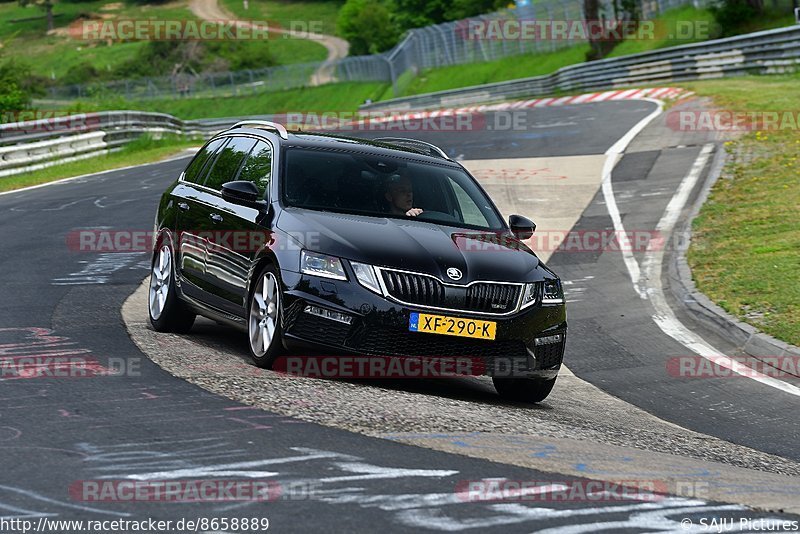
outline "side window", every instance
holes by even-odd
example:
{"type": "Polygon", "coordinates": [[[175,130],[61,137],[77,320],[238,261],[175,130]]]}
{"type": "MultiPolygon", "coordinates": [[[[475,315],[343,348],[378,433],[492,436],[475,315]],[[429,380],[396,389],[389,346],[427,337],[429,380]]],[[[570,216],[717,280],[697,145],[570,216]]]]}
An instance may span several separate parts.
{"type": "Polygon", "coordinates": [[[238,179],[254,182],[258,187],[262,199],[264,195],[268,189],[271,178],[272,154],[272,147],[267,143],[259,140],[252,149],[243,166],[238,179]]]}
{"type": "Polygon", "coordinates": [[[217,190],[221,190],[222,185],[227,182],[235,180],[240,166],[245,157],[257,140],[246,137],[232,137],[229,141],[220,151],[209,173],[204,184],[206,187],[217,190]]]}
{"type": "Polygon", "coordinates": [[[184,178],[187,182],[198,183],[202,182],[202,171],[207,162],[209,161],[214,153],[222,144],[225,139],[218,139],[209,143],[199,151],[187,167],[185,171],[184,178]]]}
{"type": "Polygon", "coordinates": [[[479,206],[466,190],[457,182],[452,178],[448,176],[448,180],[451,185],[460,209],[464,223],[479,226],[488,226],[489,222],[481,210],[479,206]]]}

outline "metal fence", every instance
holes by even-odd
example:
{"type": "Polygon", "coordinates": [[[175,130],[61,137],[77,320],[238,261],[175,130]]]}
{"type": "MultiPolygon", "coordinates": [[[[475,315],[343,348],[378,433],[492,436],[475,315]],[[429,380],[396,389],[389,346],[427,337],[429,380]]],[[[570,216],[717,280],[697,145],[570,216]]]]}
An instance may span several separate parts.
{"type": "MultiPolygon", "coordinates": [[[[335,82],[392,82],[397,95],[398,80],[409,79],[404,74],[416,74],[422,70],[474,62],[491,61],[515,55],[550,52],[584,42],[584,38],[568,39],[469,39],[470,22],[511,19],[576,21],[583,19],[583,0],[535,0],[529,5],[468,19],[411,30],[399,44],[386,53],[367,56],[348,57],[334,62],[305,63],[231,72],[141,78],[110,82],[100,82],[48,88],[48,97],[52,100],[71,100],[85,98],[123,97],[129,100],[214,96],[229,96],[297,88],[316,84],[319,79],[335,82]],[[322,70],[326,71],[324,76],[319,75],[322,70]]],[[[689,4],[697,6],[705,5],[710,0],[646,0],[640,3],[641,19],[651,19],[667,10],[689,4]]],[[[625,15],[615,12],[614,0],[600,0],[600,19],[620,19],[625,15]]]]}
{"type": "Polygon", "coordinates": [[[363,106],[361,110],[378,111],[455,107],[471,104],[496,102],[522,98],[552,95],[560,92],[573,94],[582,91],[626,87],[634,85],[672,83],[683,80],[721,78],[753,74],[779,74],[796,72],[800,67],[800,25],[662,49],[643,53],[567,66],[547,75],[469,87],[383,101],[363,106]]]}
{"type": "MultiPolygon", "coordinates": [[[[800,67],[800,25],[631,55],[568,66],[549,75],[515,80],[385,101],[362,107],[365,111],[400,110],[462,106],[466,104],[487,103],[551,94],[561,91],[569,92],[631,85],[671,83],[676,81],[703,78],[722,78],[747,74],[770,74],[794,72],[800,67]]],[[[102,153],[119,147],[146,133],[154,135],[172,134],[203,137],[226,128],[238,120],[234,118],[185,121],[161,113],[114,111],[0,125],[0,177],[102,153]]]]}

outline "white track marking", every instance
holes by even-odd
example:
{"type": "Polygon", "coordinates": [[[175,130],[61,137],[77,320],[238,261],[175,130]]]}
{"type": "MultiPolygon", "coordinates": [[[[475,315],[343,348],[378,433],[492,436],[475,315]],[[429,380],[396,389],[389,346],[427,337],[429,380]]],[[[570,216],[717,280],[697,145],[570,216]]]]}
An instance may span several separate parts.
{"type": "Polygon", "coordinates": [[[707,144],[703,148],[667,206],[656,228],[656,234],[667,238],[659,240],[661,244],[655,244],[652,240],[648,247],[643,264],[645,276],[636,292],[646,292],[655,310],[653,319],[662,331],[692,351],[716,365],[793,395],[800,396],[800,388],[772,377],[764,375],[724,355],[680,322],[668,304],[664,295],[661,278],[665,244],[672,233],[676,223],[712,152],[713,144],[707,144]]]}
{"type": "Polygon", "coordinates": [[[603,167],[602,176],[602,191],[608,211],[613,223],[615,232],[619,240],[624,262],[629,273],[634,288],[642,299],[646,299],[648,295],[639,288],[639,282],[641,275],[639,265],[632,253],[630,244],[622,222],[621,217],[614,193],[611,178],[613,170],[621,155],[632,140],[640,132],[654,119],[663,112],[663,102],[651,99],[643,99],[654,103],[658,106],[656,110],[641,120],[604,153],[607,157],[603,167]]]}

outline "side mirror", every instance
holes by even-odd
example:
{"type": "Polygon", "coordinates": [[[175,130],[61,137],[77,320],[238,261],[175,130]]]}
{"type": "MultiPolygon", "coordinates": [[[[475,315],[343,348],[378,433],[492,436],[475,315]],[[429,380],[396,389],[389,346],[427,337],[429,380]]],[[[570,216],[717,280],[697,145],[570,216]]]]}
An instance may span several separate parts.
{"type": "Polygon", "coordinates": [[[536,228],[536,224],[528,218],[518,215],[511,215],[509,218],[509,225],[512,232],[518,239],[522,240],[529,239],[534,233],[536,228]]]}
{"type": "Polygon", "coordinates": [[[253,182],[240,180],[224,183],[222,187],[222,196],[224,200],[235,204],[248,205],[252,205],[257,203],[259,199],[259,191],[257,187],[253,182]]]}

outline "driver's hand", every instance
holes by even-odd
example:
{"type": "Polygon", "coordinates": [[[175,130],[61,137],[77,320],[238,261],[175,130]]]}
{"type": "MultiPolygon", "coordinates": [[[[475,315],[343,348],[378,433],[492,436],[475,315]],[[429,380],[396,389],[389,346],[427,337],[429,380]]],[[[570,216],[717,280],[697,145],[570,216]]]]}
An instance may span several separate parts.
{"type": "Polygon", "coordinates": [[[414,217],[419,215],[419,214],[423,213],[423,209],[419,208],[412,208],[406,212],[406,216],[410,216],[414,217]]]}

